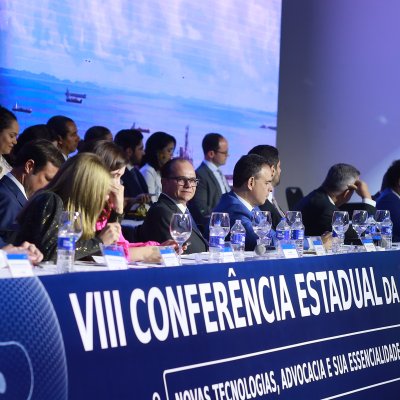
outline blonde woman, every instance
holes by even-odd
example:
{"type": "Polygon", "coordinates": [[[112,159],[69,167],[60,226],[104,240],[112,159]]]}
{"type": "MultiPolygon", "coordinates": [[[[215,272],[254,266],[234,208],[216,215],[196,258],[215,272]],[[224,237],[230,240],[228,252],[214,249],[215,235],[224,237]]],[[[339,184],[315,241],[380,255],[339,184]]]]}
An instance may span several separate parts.
{"type": "MultiPolygon", "coordinates": [[[[124,201],[124,187],[120,181],[126,169],[127,161],[121,148],[114,143],[106,140],[102,140],[87,145],[85,151],[98,155],[111,174],[112,182],[110,188],[110,195],[106,205],[97,222],[96,226],[96,230],[101,230],[107,222],[121,222],[123,217],[124,201]]],[[[129,243],[121,233],[117,243],[123,247],[127,258],[130,262],[134,261],[157,262],[161,260],[160,254],[157,248],[160,244],[154,241],[150,241],[145,243],[129,243]]],[[[160,245],[165,246],[173,246],[177,248],[177,243],[172,240],[168,240],[160,245]]]]}
{"type": "Polygon", "coordinates": [[[20,243],[26,241],[35,244],[44,256],[44,260],[52,260],[56,259],[58,225],[60,215],[63,210],[76,211],[80,212],[82,220],[83,230],[82,236],[77,243],[76,258],[79,259],[98,252],[100,243],[111,244],[118,240],[121,230],[119,223],[109,223],[95,236],[95,228],[96,222],[108,198],[111,184],[111,178],[110,174],[97,155],[87,153],[83,153],[67,160],[50,183],[33,197],[22,211],[18,218],[20,228],[15,243],[20,243]]]}

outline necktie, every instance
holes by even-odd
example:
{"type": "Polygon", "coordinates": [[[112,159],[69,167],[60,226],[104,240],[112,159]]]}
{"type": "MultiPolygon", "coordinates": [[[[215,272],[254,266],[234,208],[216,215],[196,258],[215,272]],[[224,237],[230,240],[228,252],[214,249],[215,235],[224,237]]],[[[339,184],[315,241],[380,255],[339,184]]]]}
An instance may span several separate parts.
{"type": "Polygon", "coordinates": [[[279,206],[275,198],[273,197],[272,196],[272,201],[271,201],[274,206],[277,210],[281,217],[284,217],[285,215],[281,208],[279,206]]]}
{"type": "Polygon", "coordinates": [[[225,192],[229,192],[230,190],[230,188],[228,184],[224,175],[220,169],[218,168],[217,170],[219,174],[224,187],[225,187],[225,192]]]}

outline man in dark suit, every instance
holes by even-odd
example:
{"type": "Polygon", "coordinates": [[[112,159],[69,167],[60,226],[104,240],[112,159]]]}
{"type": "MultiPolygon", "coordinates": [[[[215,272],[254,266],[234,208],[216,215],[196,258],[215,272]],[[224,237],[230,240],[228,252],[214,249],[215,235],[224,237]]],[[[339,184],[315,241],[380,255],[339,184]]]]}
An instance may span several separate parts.
{"type": "MultiPolygon", "coordinates": [[[[169,227],[171,218],[173,213],[183,213],[188,212],[187,208],[187,204],[193,197],[195,193],[198,181],[192,164],[187,160],[180,158],[176,158],[167,162],[163,167],[161,173],[163,190],[157,202],[151,206],[144,221],[143,225],[139,226],[137,232],[137,237],[139,241],[146,241],[153,240],[161,243],[171,238],[169,227]]],[[[208,247],[208,243],[203,237],[195,222],[192,219],[192,233],[188,241],[187,253],[195,253],[207,251],[208,247]]]]}
{"type": "MultiPolygon", "coordinates": [[[[273,188],[279,185],[280,181],[281,171],[281,163],[279,157],[279,153],[277,148],[273,146],[267,145],[259,145],[250,150],[248,154],[257,154],[263,157],[271,167],[273,174],[272,184],[273,188]]],[[[277,202],[272,192],[269,197],[264,204],[259,207],[262,211],[270,211],[272,220],[272,226],[274,230],[276,227],[280,222],[281,218],[285,216],[284,212],[277,202]]]]}
{"type": "Polygon", "coordinates": [[[241,221],[246,231],[245,250],[253,251],[256,245],[258,237],[253,230],[252,223],[252,210],[264,204],[269,195],[272,190],[272,169],[263,157],[256,154],[249,154],[241,157],[234,167],[233,178],[233,187],[231,192],[223,194],[219,202],[213,211],[218,212],[225,212],[229,213],[231,227],[237,219],[241,221]]]}
{"type": "Polygon", "coordinates": [[[135,202],[139,202],[150,203],[150,197],[148,193],[148,188],[145,179],[137,168],[140,164],[144,155],[143,136],[142,131],[135,129],[125,129],[119,131],[114,138],[115,143],[122,148],[128,161],[127,167],[124,174],[121,178],[122,183],[124,187],[124,194],[126,198],[131,198],[135,199],[135,202]]]}
{"type": "Polygon", "coordinates": [[[0,236],[4,242],[8,242],[8,237],[15,228],[15,222],[17,216],[30,197],[38,190],[44,187],[54,176],[64,161],[64,158],[59,150],[49,141],[43,139],[30,142],[23,146],[18,153],[15,161],[15,165],[11,172],[4,176],[0,181],[0,236]]]}
{"type": "MultiPolygon", "coordinates": [[[[323,234],[332,230],[332,218],[334,211],[339,211],[340,206],[347,203],[355,192],[362,198],[362,202],[359,208],[367,210],[369,214],[375,214],[375,201],[372,200],[367,184],[359,178],[360,173],[354,166],[347,164],[335,164],[330,168],[326,177],[321,187],[313,191],[305,197],[295,206],[295,210],[302,212],[303,223],[305,227],[305,234],[311,236],[318,236],[323,234]]],[[[346,242],[357,241],[357,233],[350,227],[345,236],[346,242]]]]}
{"type": "Polygon", "coordinates": [[[189,208],[195,221],[199,226],[204,227],[208,225],[210,214],[218,202],[222,194],[230,191],[230,188],[223,173],[219,168],[226,163],[228,155],[228,142],[223,136],[217,133],[209,133],[203,138],[202,145],[204,155],[204,159],[200,166],[196,169],[196,176],[200,180],[194,197],[189,203],[189,208]]]}

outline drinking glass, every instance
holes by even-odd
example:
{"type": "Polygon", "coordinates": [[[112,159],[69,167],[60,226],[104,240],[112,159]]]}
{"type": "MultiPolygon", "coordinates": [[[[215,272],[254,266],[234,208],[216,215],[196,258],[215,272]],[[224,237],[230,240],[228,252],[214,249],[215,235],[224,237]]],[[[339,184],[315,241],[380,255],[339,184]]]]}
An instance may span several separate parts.
{"type": "Polygon", "coordinates": [[[267,211],[256,210],[252,212],[252,224],[253,230],[259,238],[262,244],[268,245],[270,243],[266,243],[268,235],[271,229],[272,225],[271,212],[267,211]]]}
{"type": "Polygon", "coordinates": [[[341,252],[343,248],[345,233],[348,230],[349,226],[349,215],[347,211],[334,211],[332,219],[332,228],[333,230],[337,235],[339,239],[339,252],[341,252]]]}
{"type": "Polygon", "coordinates": [[[361,235],[365,232],[368,227],[369,222],[368,221],[368,212],[364,210],[355,210],[353,211],[352,220],[352,225],[357,234],[360,241],[361,241],[361,235]]]}
{"type": "Polygon", "coordinates": [[[228,213],[220,212],[213,212],[211,215],[210,220],[209,227],[210,225],[210,230],[214,227],[221,227],[223,230],[226,238],[230,231],[230,220],[229,215],[228,213]]]}
{"type": "Polygon", "coordinates": [[[376,227],[379,231],[379,239],[378,244],[383,247],[382,234],[382,224],[386,219],[390,219],[390,211],[388,210],[377,210],[375,214],[375,219],[376,227]]]}
{"type": "Polygon", "coordinates": [[[191,235],[192,231],[192,224],[191,219],[189,214],[175,213],[171,216],[170,227],[170,232],[171,236],[178,244],[178,258],[181,263],[181,255],[183,243],[187,241],[191,235]]]}
{"type": "Polygon", "coordinates": [[[377,210],[375,214],[375,216],[376,226],[377,226],[380,231],[381,229],[381,225],[384,220],[388,218],[390,218],[390,211],[388,210],[377,210]]]}
{"type": "Polygon", "coordinates": [[[290,227],[295,222],[297,218],[300,218],[301,222],[302,220],[302,215],[300,211],[287,211],[286,214],[286,218],[289,225],[290,227]]]}

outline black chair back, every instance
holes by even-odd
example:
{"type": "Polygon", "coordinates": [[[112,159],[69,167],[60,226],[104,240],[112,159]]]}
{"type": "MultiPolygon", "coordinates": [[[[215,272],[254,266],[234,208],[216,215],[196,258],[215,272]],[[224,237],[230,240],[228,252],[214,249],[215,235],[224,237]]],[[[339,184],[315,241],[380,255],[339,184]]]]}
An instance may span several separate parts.
{"type": "Polygon", "coordinates": [[[289,211],[290,210],[294,210],[295,205],[304,197],[302,190],[298,187],[287,187],[285,192],[288,206],[289,211]]]}

